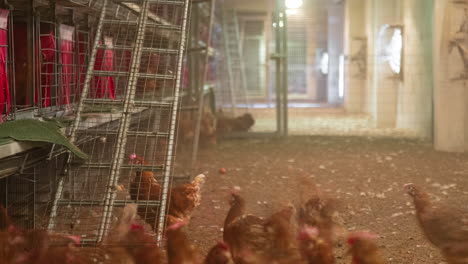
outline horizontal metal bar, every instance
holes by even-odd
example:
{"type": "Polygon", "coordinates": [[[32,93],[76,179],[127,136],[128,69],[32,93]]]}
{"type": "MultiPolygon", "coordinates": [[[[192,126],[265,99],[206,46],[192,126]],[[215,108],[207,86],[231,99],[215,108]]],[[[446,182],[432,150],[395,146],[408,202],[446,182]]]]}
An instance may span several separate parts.
{"type": "Polygon", "coordinates": [[[143,73],[139,73],[138,72],[137,77],[141,78],[156,79],[173,80],[175,79],[175,76],[173,75],[165,75],[159,74],[143,73]]]}
{"type": "MultiPolygon", "coordinates": [[[[146,101],[135,101],[133,106],[140,107],[151,107],[168,108],[172,106],[172,102],[166,102],[146,101]]],[[[121,100],[101,99],[84,99],[83,102],[87,104],[98,105],[98,104],[107,105],[123,105],[123,101],[121,100]]]]}
{"type": "Polygon", "coordinates": [[[188,111],[200,109],[199,108],[196,104],[195,106],[182,106],[180,109],[184,111],[188,111]]]}
{"type": "Polygon", "coordinates": [[[108,71],[96,71],[96,70],[92,73],[96,76],[104,76],[121,77],[125,77],[129,75],[129,73],[127,72],[108,71]]]}
{"type": "MultiPolygon", "coordinates": [[[[129,131],[126,136],[135,137],[155,137],[166,138],[170,135],[169,134],[165,132],[147,132],[133,131],[129,131]]],[[[89,135],[103,136],[110,135],[116,135],[117,131],[116,130],[96,129],[85,129],[83,130],[78,130],[77,133],[85,133],[89,135]]]]}
{"type": "Polygon", "coordinates": [[[80,237],[80,245],[83,246],[95,246],[98,242],[98,238],[96,237],[80,237]]]}
{"type": "MultiPolygon", "coordinates": [[[[136,204],[139,206],[159,206],[161,201],[157,200],[137,200],[139,201],[131,200],[115,200],[114,202],[114,206],[120,207],[124,207],[129,204],[136,204]]],[[[87,206],[100,206],[104,205],[104,201],[102,200],[70,200],[60,199],[62,200],[58,200],[58,205],[68,205],[87,206]]]]}
{"type": "Polygon", "coordinates": [[[78,8],[88,8],[88,6],[87,4],[79,3],[76,2],[71,0],[54,0],[55,3],[61,6],[67,7],[78,8]]]}
{"type": "Polygon", "coordinates": [[[150,107],[165,108],[169,108],[171,107],[173,103],[171,102],[163,102],[145,101],[135,101],[134,104],[137,107],[150,107]]]}
{"type": "MultiPolygon", "coordinates": [[[[167,25],[152,23],[148,23],[146,24],[145,24],[147,28],[151,27],[161,29],[173,30],[177,31],[181,31],[182,28],[180,26],[172,25],[167,25]]],[[[107,19],[103,22],[107,24],[120,25],[136,26],[138,25],[138,21],[133,21],[115,20],[107,19]]]]}
{"type": "MultiPolygon", "coordinates": [[[[138,72],[137,77],[142,78],[152,79],[171,80],[175,79],[175,76],[173,75],[152,74],[150,73],[139,73],[138,72]]],[[[121,77],[125,77],[129,75],[129,72],[106,71],[105,71],[93,71],[94,75],[97,76],[106,76],[121,77]]]]}
{"type": "MultiPolygon", "coordinates": [[[[142,50],[144,52],[160,53],[171,54],[178,54],[178,50],[168,49],[155,48],[143,47],[142,50]]],[[[133,50],[134,48],[130,46],[124,46],[118,45],[114,46],[111,48],[109,48],[104,45],[99,45],[98,47],[99,49],[114,50],[133,50]]]]}
{"type": "MultiPolygon", "coordinates": [[[[121,169],[126,169],[143,170],[152,171],[159,170],[163,170],[165,166],[159,165],[150,165],[130,164],[125,164],[120,166],[121,169]]],[[[101,169],[107,169],[111,168],[111,164],[109,163],[84,163],[84,164],[79,167],[82,168],[101,169]]]]}
{"type": "MultiPolygon", "coordinates": [[[[170,4],[175,5],[183,5],[184,3],[184,1],[177,1],[159,0],[149,0],[147,1],[151,4],[162,4],[166,5],[170,4]]],[[[112,1],[118,4],[133,3],[142,3],[142,0],[114,0],[112,1]]]]}

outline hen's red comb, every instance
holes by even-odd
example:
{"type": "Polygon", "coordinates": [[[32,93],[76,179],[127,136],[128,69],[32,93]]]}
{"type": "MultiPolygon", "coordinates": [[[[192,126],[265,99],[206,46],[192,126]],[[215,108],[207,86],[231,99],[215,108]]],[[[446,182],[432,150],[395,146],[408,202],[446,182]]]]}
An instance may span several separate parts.
{"type": "Polygon", "coordinates": [[[81,237],[77,236],[67,236],[67,238],[71,239],[76,245],[80,245],[81,243],[81,237]]]}
{"type": "Polygon", "coordinates": [[[132,224],[131,223],[130,230],[134,231],[138,230],[139,231],[144,231],[144,227],[142,225],[138,224],[134,224],[136,223],[132,224]]]}
{"type": "Polygon", "coordinates": [[[187,221],[177,221],[177,222],[173,224],[166,229],[170,230],[177,230],[187,225],[187,221]]]}
{"type": "Polygon", "coordinates": [[[315,227],[305,226],[305,227],[301,229],[298,235],[297,239],[299,240],[303,240],[312,238],[316,238],[319,234],[319,230],[315,227]]]}
{"type": "Polygon", "coordinates": [[[358,232],[355,232],[348,236],[348,241],[347,239],[348,244],[352,245],[353,244],[357,241],[360,240],[373,240],[378,238],[380,237],[376,234],[372,233],[368,231],[362,231],[358,232]]]}
{"type": "Polygon", "coordinates": [[[16,232],[19,230],[13,225],[9,225],[8,228],[8,232],[14,233],[12,232],[16,232]]]}
{"type": "Polygon", "coordinates": [[[221,249],[226,250],[224,251],[229,251],[229,245],[227,244],[223,241],[218,241],[217,243],[221,249]]]}

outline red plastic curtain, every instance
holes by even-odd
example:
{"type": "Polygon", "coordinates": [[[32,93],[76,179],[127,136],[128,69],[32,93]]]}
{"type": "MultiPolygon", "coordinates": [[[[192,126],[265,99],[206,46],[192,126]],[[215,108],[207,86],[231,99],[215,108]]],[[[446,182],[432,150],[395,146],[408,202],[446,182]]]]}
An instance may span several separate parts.
{"type": "Polygon", "coordinates": [[[9,86],[7,72],[7,48],[8,44],[7,33],[8,18],[9,14],[9,10],[0,9],[0,122],[3,122],[3,115],[10,113],[10,103],[11,103],[9,86]]]}
{"type": "Polygon", "coordinates": [[[79,83],[79,91],[77,91],[77,95],[81,94],[81,92],[84,86],[85,76],[87,68],[86,61],[87,53],[89,49],[89,45],[87,35],[84,33],[79,33],[78,36],[79,41],[78,42],[78,47],[79,51],[78,58],[78,62],[79,76],[77,80],[79,83]]]}
{"type": "MultiPolygon", "coordinates": [[[[98,71],[113,71],[114,67],[113,68],[114,53],[112,49],[113,47],[113,39],[110,37],[105,37],[104,40],[105,50],[100,49],[97,53],[95,62],[94,69],[98,71]]],[[[107,96],[111,99],[115,99],[115,87],[113,77],[107,76],[95,76],[94,79],[94,88],[91,94],[95,98],[103,98],[107,96]]]]}
{"type": "Polygon", "coordinates": [[[128,50],[125,50],[124,53],[123,58],[123,62],[121,64],[121,71],[128,72],[130,71],[130,66],[132,54],[132,52],[128,50]]]}
{"type": "Polygon", "coordinates": [[[74,27],[65,25],[60,25],[60,40],[61,62],[62,66],[61,79],[62,81],[61,86],[61,99],[59,103],[67,105],[68,109],[70,106],[70,96],[72,92],[73,80],[74,80],[73,63],[73,43],[74,27]]]}
{"type": "MultiPolygon", "coordinates": [[[[42,60],[40,65],[41,69],[41,74],[40,78],[41,82],[40,88],[42,93],[40,99],[42,107],[47,107],[51,106],[51,87],[53,82],[54,72],[54,64],[56,53],[56,42],[55,37],[53,31],[50,31],[50,33],[40,36],[40,40],[42,60]]],[[[38,104],[39,100],[39,94],[36,88],[35,99],[35,103],[38,104]]]]}

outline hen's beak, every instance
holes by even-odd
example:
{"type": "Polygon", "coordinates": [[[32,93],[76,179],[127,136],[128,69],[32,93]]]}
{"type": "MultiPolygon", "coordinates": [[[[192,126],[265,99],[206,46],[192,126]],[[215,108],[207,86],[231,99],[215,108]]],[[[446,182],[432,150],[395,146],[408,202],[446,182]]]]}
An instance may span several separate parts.
{"type": "Polygon", "coordinates": [[[406,183],[408,184],[404,184],[403,186],[406,190],[407,189],[413,186],[413,183],[406,183]]]}

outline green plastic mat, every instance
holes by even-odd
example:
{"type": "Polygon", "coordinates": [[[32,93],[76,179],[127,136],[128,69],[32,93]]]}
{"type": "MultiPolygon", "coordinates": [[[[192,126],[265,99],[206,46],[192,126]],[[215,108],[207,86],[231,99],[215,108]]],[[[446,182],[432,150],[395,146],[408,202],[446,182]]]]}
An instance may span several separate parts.
{"type": "Polygon", "coordinates": [[[0,146],[3,145],[4,145],[14,142],[14,140],[10,138],[0,138],[0,146]]]}
{"type": "Polygon", "coordinates": [[[117,110],[119,109],[111,105],[87,105],[85,106],[84,107],[82,113],[111,113],[119,111],[117,110]]]}
{"type": "Polygon", "coordinates": [[[71,151],[78,157],[82,159],[88,159],[88,155],[80,150],[80,149],[69,141],[60,129],[64,125],[56,121],[42,121],[31,119],[24,119],[22,120],[18,120],[6,122],[0,125],[0,144],[13,140],[22,141],[45,142],[61,145],[67,148],[71,151]]]}

